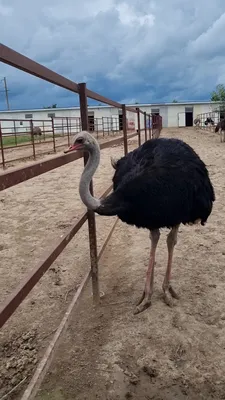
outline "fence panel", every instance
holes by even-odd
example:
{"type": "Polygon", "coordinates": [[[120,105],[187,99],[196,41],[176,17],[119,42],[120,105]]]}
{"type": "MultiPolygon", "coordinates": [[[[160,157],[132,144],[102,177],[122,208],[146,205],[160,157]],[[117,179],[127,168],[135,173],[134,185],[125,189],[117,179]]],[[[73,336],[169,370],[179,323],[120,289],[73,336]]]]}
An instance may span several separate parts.
{"type": "MultiPolygon", "coordinates": [[[[161,116],[154,118],[138,109],[126,106],[104,97],[87,89],[85,83],[78,84],[52,71],[5,46],[0,45],[0,61],[8,64],[57,85],[79,94],[81,120],[61,119],[52,118],[48,127],[45,121],[41,121],[47,143],[49,130],[52,136],[51,140],[53,147],[53,151],[56,151],[58,134],[66,138],[69,145],[71,135],[81,128],[85,130],[91,130],[88,118],[87,97],[110,105],[122,111],[122,136],[99,144],[102,150],[114,145],[123,143],[124,154],[128,153],[129,140],[138,136],[138,143],[141,144],[141,124],[140,113],[144,114],[144,139],[147,139],[147,128],[149,132],[149,138],[160,135],[162,124],[161,116]],[[136,122],[138,129],[134,129],[136,122]]],[[[98,304],[100,295],[98,273],[98,262],[115,228],[116,222],[109,233],[98,255],[97,250],[97,235],[95,223],[95,215],[93,211],[88,210],[58,241],[50,251],[43,255],[42,260],[23,280],[17,288],[11,293],[0,307],[0,328],[8,320],[48,269],[87,220],[88,221],[90,256],[90,271],[86,274],[43,357],[22,397],[22,400],[33,399],[50,365],[54,351],[73,309],[90,278],[92,279],[93,301],[98,304]]],[[[72,152],[54,158],[34,163],[28,166],[0,174],[0,190],[6,189],[83,157],[85,165],[87,161],[87,155],[80,152],[72,152]]],[[[31,139],[34,159],[36,156],[36,143],[34,137],[34,120],[30,120],[31,139]]],[[[5,156],[2,130],[0,125],[0,137],[2,164],[5,168],[5,156]]],[[[112,186],[105,190],[103,197],[110,193],[112,186]]],[[[112,127],[112,119],[109,118],[107,128],[112,127]]],[[[15,135],[16,120],[14,121],[13,126],[15,135]]],[[[92,182],[89,189],[93,192],[92,182]]],[[[19,146],[17,134],[17,148],[19,146]]]]}
{"type": "MultiPolygon", "coordinates": [[[[195,126],[197,130],[198,128],[202,130],[213,132],[215,132],[216,125],[217,126],[223,119],[220,115],[220,111],[214,111],[212,112],[205,113],[199,114],[197,115],[194,121],[194,126],[195,126]]],[[[219,129],[218,134],[220,134],[220,130],[219,129]]]]}

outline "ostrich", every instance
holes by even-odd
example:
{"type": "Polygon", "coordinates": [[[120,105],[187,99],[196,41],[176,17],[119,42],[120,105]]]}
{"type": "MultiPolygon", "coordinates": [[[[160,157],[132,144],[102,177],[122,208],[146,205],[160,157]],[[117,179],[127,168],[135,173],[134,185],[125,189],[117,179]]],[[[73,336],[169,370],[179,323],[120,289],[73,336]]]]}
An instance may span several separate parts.
{"type": "Polygon", "coordinates": [[[130,225],[134,225],[138,228],[147,228],[150,232],[151,245],[149,262],[144,291],[133,314],[138,314],[150,306],[153,289],[154,270],[156,249],[160,236],[160,228],[171,228],[167,238],[168,256],[167,268],[163,284],[164,299],[167,304],[172,306],[172,298],[179,298],[171,284],[171,270],[174,247],[177,242],[178,229],[180,224],[192,224],[200,222],[203,226],[211,213],[214,200],[215,200],[214,189],[209,178],[207,169],[204,163],[189,145],[178,139],[157,138],[147,141],[138,148],[132,151],[118,160],[110,159],[115,172],[113,178],[113,192],[104,199],[97,199],[92,196],[89,189],[90,182],[100,162],[100,151],[99,144],[91,134],[83,130],[75,136],[73,144],[65,152],[76,150],[85,151],[89,153],[88,161],[82,174],[79,186],[80,198],[87,207],[102,216],[118,216],[120,220],[130,225]]]}
{"type": "Polygon", "coordinates": [[[40,138],[42,134],[42,131],[40,127],[36,126],[37,127],[33,127],[33,133],[32,131],[34,137],[35,136],[39,136],[39,142],[41,138],[40,138]]]}
{"type": "Polygon", "coordinates": [[[217,126],[216,124],[215,133],[216,133],[220,131],[220,141],[223,142],[225,141],[225,120],[223,119],[219,122],[218,122],[217,126]]]}
{"type": "Polygon", "coordinates": [[[206,118],[205,123],[206,127],[208,125],[213,126],[214,124],[214,122],[211,117],[207,117],[207,120],[206,118]]]}
{"type": "Polygon", "coordinates": [[[196,117],[198,118],[195,118],[194,123],[196,127],[200,127],[199,126],[201,122],[200,118],[196,117]]]}

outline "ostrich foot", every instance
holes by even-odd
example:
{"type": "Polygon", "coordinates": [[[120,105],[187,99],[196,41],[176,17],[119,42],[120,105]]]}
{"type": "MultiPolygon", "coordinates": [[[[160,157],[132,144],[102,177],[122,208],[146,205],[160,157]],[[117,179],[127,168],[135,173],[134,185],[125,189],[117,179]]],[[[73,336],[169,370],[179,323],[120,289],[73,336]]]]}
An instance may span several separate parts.
{"type": "Polygon", "coordinates": [[[138,302],[137,301],[136,307],[134,311],[134,315],[138,314],[142,312],[148,308],[149,308],[151,304],[151,299],[152,295],[150,292],[149,294],[144,291],[141,297],[138,302]]]}
{"type": "Polygon", "coordinates": [[[174,305],[173,298],[178,300],[179,299],[179,295],[177,294],[173,288],[170,283],[167,286],[163,285],[163,294],[164,300],[167,305],[171,307],[174,305]]]}

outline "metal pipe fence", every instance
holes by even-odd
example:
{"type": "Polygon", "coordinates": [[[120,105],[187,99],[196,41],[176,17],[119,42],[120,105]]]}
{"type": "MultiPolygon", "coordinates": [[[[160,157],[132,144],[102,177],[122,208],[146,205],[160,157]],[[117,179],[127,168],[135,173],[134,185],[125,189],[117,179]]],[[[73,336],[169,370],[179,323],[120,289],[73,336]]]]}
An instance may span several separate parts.
{"type": "MultiPolygon", "coordinates": [[[[13,163],[31,159],[35,160],[40,156],[61,151],[63,146],[69,145],[74,134],[78,133],[81,129],[81,117],[53,117],[48,120],[29,119],[0,119],[0,165],[5,169],[13,163]],[[40,128],[40,134],[35,133],[35,128],[40,128]]],[[[100,142],[123,133],[122,126],[118,117],[110,117],[94,118],[88,126],[90,131],[100,142]]],[[[144,115],[141,110],[137,114],[137,124],[138,131],[145,130],[146,123],[144,115]]],[[[132,132],[136,128],[128,126],[130,121],[126,120],[128,133],[132,132]]],[[[152,120],[153,132],[154,137],[155,124],[152,120]]],[[[156,116],[148,117],[153,120],[156,116]]],[[[156,127],[158,126],[156,122],[156,127]]]]}
{"type": "Polygon", "coordinates": [[[225,136],[224,123],[222,123],[222,127],[219,123],[223,121],[224,121],[224,116],[225,116],[224,112],[221,112],[221,110],[214,110],[216,111],[206,113],[198,114],[195,119],[194,122],[195,127],[205,131],[213,132],[219,135],[220,137],[220,142],[225,142],[225,136]],[[217,131],[216,133],[216,129],[217,127],[217,131]]]}
{"type": "Polygon", "coordinates": [[[213,111],[215,112],[202,113],[197,115],[194,121],[194,123],[195,127],[206,130],[213,131],[214,131],[216,126],[220,120],[220,112],[218,111],[213,111]]]}
{"type": "MultiPolygon", "coordinates": [[[[90,270],[86,275],[71,302],[43,357],[40,361],[34,374],[21,398],[23,400],[33,399],[36,394],[47,371],[63,331],[66,329],[66,325],[79,298],[90,279],[92,282],[93,300],[95,304],[99,304],[99,291],[98,262],[115,228],[117,221],[114,223],[99,253],[97,250],[97,234],[95,220],[95,213],[88,209],[74,225],[67,230],[62,238],[60,237],[51,250],[43,254],[41,261],[26,275],[22,281],[5,300],[0,306],[0,328],[4,325],[14,313],[47,270],[57,258],[83,225],[88,222],[90,260],[90,270]]],[[[100,143],[101,150],[108,148],[114,145],[123,144],[124,150],[124,154],[127,154],[129,149],[129,140],[138,136],[138,145],[141,145],[142,139],[140,121],[140,115],[143,115],[144,125],[142,129],[144,132],[144,140],[159,136],[162,128],[162,120],[160,116],[156,116],[148,115],[138,108],[129,107],[106,98],[94,92],[87,89],[85,83],[77,84],[3,45],[0,45],[0,61],[59,86],[78,94],[80,103],[80,124],[78,129],[90,130],[90,125],[88,121],[88,112],[87,99],[91,98],[110,105],[122,111],[122,133],[119,137],[100,143]],[[138,129],[130,133],[127,121],[127,112],[135,113],[138,129]]],[[[59,155],[54,158],[44,160],[40,162],[35,162],[30,165],[10,171],[6,171],[0,174],[0,191],[5,190],[10,187],[31,179],[79,159],[83,157],[85,165],[87,161],[87,155],[80,152],[74,152],[66,154],[59,155]]],[[[31,120],[30,125],[32,140],[33,152],[33,158],[36,158],[33,121],[31,120]]],[[[52,118],[52,140],[55,152],[56,146],[56,126],[52,118]]],[[[3,141],[4,137],[1,131],[0,138],[2,161],[4,167],[4,148],[3,141]]],[[[104,191],[102,197],[105,197],[112,189],[112,185],[104,191]]],[[[64,126],[68,130],[70,126],[70,122],[68,118],[64,126]]],[[[90,190],[93,191],[93,184],[91,184],[90,190]]],[[[67,136],[68,142],[71,136],[67,136]]],[[[4,259],[0,262],[4,263],[4,259]]]]}

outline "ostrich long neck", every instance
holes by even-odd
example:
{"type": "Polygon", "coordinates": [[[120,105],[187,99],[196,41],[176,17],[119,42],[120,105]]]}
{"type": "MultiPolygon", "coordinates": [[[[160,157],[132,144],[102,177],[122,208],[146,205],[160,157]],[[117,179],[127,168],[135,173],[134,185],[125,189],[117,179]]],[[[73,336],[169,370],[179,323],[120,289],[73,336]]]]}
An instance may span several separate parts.
{"type": "Polygon", "coordinates": [[[100,150],[98,146],[98,145],[94,146],[91,152],[89,152],[89,157],[86,165],[82,174],[79,187],[79,191],[82,202],[85,204],[88,209],[95,210],[101,205],[101,201],[100,200],[93,197],[90,192],[90,183],[94,174],[98,167],[100,160],[100,150]]]}

